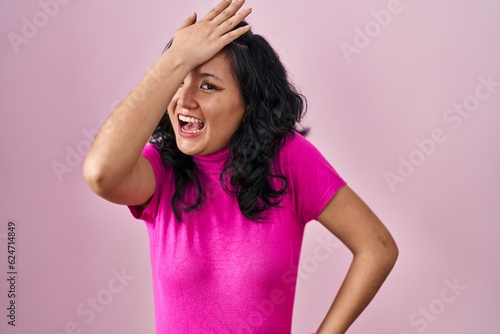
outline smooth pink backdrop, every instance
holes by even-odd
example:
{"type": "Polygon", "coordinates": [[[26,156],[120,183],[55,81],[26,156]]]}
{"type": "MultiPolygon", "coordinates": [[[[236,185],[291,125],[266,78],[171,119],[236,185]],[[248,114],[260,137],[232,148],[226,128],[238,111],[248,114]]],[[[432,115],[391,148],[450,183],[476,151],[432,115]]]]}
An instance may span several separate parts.
{"type": "MultiPolygon", "coordinates": [[[[500,277],[498,257],[500,253],[499,109],[500,105],[500,2],[493,0],[472,1],[376,0],[359,2],[337,1],[276,1],[252,0],[246,4],[254,9],[248,21],[277,48],[295,83],[309,99],[309,109],[305,123],[313,128],[310,138],[348,182],[388,226],[400,246],[400,257],[395,269],[371,305],[351,328],[350,333],[437,334],[500,333],[500,277]],[[460,116],[453,108],[465,103],[471,111],[460,116]],[[493,85],[476,89],[488,76],[493,85]],[[386,177],[400,177],[391,187],[386,177]]],[[[82,179],[81,165],[91,137],[111,110],[134,86],[153,63],[180,23],[195,9],[201,16],[215,3],[211,1],[97,1],[57,0],[21,1],[0,0],[0,145],[1,149],[0,178],[0,332],[25,334],[88,333],[154,333],[151,275],[146,230],[141,221],[135,221],[126,208],[109,203],[92,194],[82,179]],[[11,219],[17,223],[17,327],[7,326],[7,222],[11,219]],[[121,282],[114,277],[125,274],[121,282]]],[[[316,221],[307,227],[301,261],[302,266],[294,314],[293,334],[309,333],[317,328],[330,305],[350,263],[351,254],[316,221]],[[318,257],[318,248],[330,244],[328,257],[318,257]]]]}

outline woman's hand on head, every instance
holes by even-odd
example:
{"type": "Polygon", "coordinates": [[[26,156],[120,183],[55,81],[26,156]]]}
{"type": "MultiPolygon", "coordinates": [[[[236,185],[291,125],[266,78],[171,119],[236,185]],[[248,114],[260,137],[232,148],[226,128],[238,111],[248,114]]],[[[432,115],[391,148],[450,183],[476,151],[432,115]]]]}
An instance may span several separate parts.
{"type": "Polygon", "coordinates": [[[191,14],[182,24],[176,33],[171,46],[167,51],[169,55],[175,57],[186,65],[190,70],[204,63],[213,57],[228,44],[242,35],[250,29],[250,26],[246,26],[233,30],[235,26],[243,20],[251,13],[251,8],[240,10],[245,1],[241,0],[232,1],[230,0],[223,0],[210,11],[201,19],[197,21],[196,13],[191,14]]]}

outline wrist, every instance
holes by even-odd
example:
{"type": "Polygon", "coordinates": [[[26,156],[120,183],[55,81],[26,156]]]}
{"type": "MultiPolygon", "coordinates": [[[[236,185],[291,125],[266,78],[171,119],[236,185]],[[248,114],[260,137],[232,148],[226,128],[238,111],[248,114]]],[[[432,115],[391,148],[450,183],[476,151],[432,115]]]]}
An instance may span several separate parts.
{"type": "Polygon", "coordinates": [[[177,72],[182,73],[184,78],[194,67],[187,62],[185,57],[179,54],[175,50],[167,49],[160,57],[158,61],[159,69],[160,71],[168,73],[177,72]]]}

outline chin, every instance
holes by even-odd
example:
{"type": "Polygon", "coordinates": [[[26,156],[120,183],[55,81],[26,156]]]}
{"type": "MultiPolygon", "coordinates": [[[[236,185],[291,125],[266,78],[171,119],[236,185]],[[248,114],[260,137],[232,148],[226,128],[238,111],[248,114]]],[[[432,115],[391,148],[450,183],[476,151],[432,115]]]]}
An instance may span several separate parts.
{"type": "Polygon", "coordinates": [[[183,138],[183,137],[176,134],[176,140],[177,148],[184,154],[192,156],[193,155],[202,155],[206,145],[200,140],[202,138],[191,138],[193,139],[183,138]]]}
{"type": "Polygon", "coordinates": [[[186,141],[185,140],[181,138],[180,140],[177,140],[177,146],[180,151],[184,154],[189,155],[195,155],[199,154],[201,150],[196,146],[198,145],[194,145],[190,143],[186,143],[186,141]]]}

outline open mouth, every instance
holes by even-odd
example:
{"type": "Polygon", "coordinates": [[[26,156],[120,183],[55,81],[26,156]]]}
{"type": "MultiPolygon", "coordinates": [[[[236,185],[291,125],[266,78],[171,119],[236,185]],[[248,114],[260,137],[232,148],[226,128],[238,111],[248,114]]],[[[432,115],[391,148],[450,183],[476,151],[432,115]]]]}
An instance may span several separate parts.
{"type": "Polygon", "coordinates": [[[204,127],[205,126],[204,122],[199,119],[192,117],[181,115],[178,116],[181,131],[185,132],[186,133],[191,133],[191,134],[200,132],[204,127]]]}

